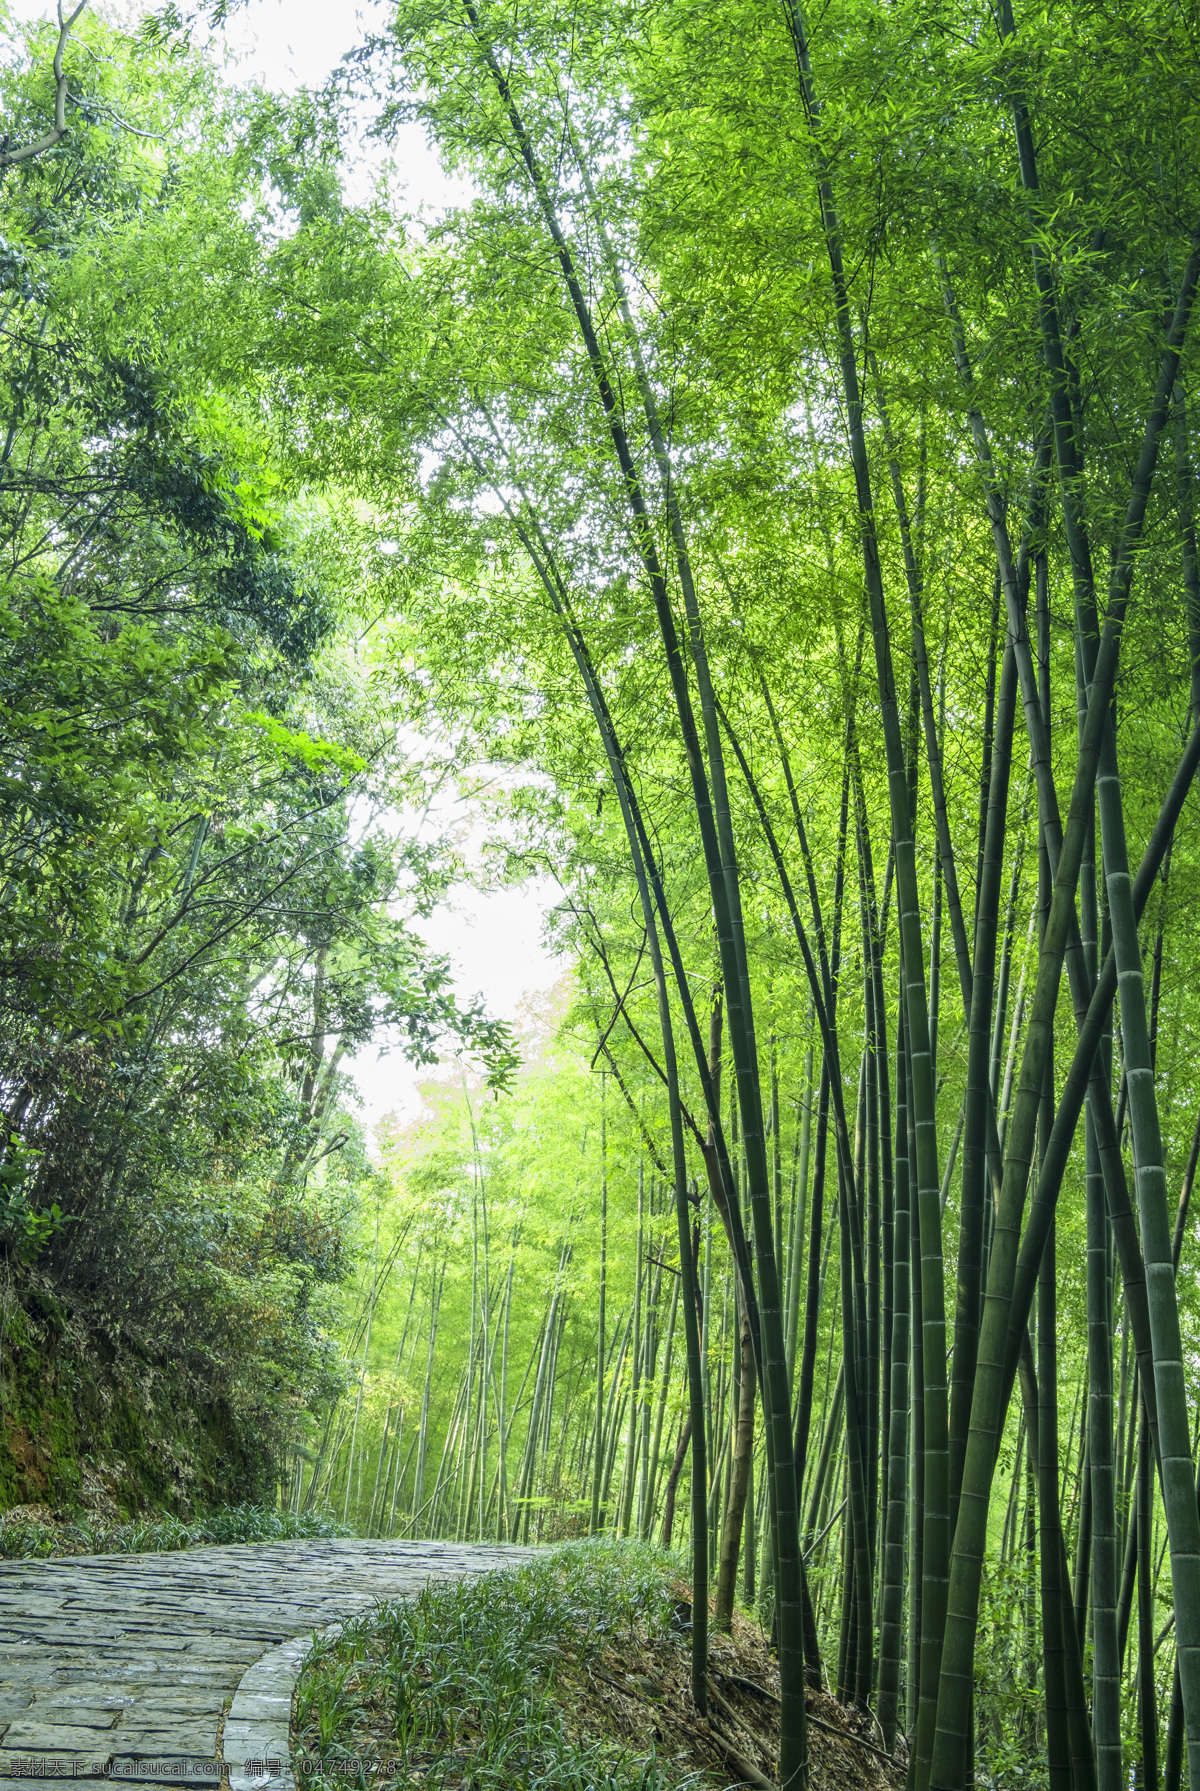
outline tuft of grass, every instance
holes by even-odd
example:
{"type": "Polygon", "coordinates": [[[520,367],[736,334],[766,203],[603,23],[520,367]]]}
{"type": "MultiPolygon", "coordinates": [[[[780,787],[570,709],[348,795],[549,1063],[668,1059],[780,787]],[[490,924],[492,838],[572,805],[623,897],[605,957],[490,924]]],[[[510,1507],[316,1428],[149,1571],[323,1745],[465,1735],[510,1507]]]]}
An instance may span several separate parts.
{"type": "Polygon", "coordinates": [[[664,1791],[702,1782],[646,1752],[612,1741],[583,1743],[570,1737],[552,1693],[558,1668],[595,1660],[616,1638],[668,1633],[676,1601],[677,1566],[668,1556],[639,1544],[593,1541],[569,1544],[527,1564],[422,1592],[410,1601],[387,1603],[345,1625],[335,1638],[318,1640],[299,1681],[295,1711],[300,1785],[349,1791],[418,1784],[426,1791],[664,1791]]]}
{"type": "Polygon", "coordinates": [[[350,1534],[325,1512],[296,1515],[250,1504],[219,1508],[209,1514],[184,1521],[170,1516],[132,1520],[115,1524],[95,1524],[84,1516],[64,1524],[18,1522],[9,1524],[0,1523],[0,1558],[42,1558],[97,1553],[166,1552],[216,1544],[251,1543],[342,1536],[350,1534]]]}

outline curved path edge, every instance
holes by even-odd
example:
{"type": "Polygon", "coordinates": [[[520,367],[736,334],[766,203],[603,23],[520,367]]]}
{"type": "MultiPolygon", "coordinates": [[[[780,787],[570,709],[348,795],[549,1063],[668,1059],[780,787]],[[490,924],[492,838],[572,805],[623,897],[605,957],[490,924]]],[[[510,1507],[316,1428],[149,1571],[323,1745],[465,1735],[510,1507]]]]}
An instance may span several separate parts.
{"type": "Polygon", "coordinates": [[[340,1622],[305,1637],[298,1637],[266,1651],[244,1674],[236,1690],[219,1737],[219,1756],[227,1768],[230,1791],[294,1791],[295,1779],[291,1756],[291,1723],[294,1694],[298,1679],[317,1639],[332,1639],[344,1627],[340,1622]]]}
{"type": "Polygon", "coordinates": [[[215,1788],[227,1772],[231,1791],[295,1791],[289,1741],[294,1684],[316,1637],[381,1602],[412,1596],[426,1586],[502,1568],[529,1558],[530,1550],[500,1545],[336,1539],[204,1548],[167,1554],[0,1561],[0,1791],[27,1791],[31,1779],[64,1778],[110,1781],[154,1791],[180,1784],[215,1788]]]}

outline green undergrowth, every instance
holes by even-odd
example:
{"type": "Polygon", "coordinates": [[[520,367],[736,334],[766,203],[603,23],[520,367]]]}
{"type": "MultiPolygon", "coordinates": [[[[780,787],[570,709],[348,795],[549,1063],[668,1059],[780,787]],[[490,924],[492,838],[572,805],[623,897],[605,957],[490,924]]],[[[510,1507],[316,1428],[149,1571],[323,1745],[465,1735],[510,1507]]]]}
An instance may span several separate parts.
{"type": "Polygon", "coordinates": [[[140,1519],[103,1525],[84,1517],[63,1523],[20,1522],[0,1523],[0,1558],[23,1558],[102,1553],[138,1553],[172,1551],[210,1545],[265,1542],[343,1536],[349,1533],[325,1513],[306,1513],[299,1516],[258,1505],[244,1504],[221,1508],[186,1521],[170,1516],[140,1519]]]}
{"type": "Polygon", "coordinates": [[[679,1570],[669,1557],[639,1544],[571,1543],[525,1565],[425,1591],[409,1601],[385,1604],[344,1626],[336,1638],[318,1641],[300,1680],[295,1711],[300,1785],[366,1791],[393,1785],[440,1791],[663,1791],[696,1782],[649,1753],[611,1739],[584,1743],[571,1738],[552,1694],[558,1667],[569,1657],[576,1668],[624,1636],[667,1633],[675,1601],[673,1583],[679,1570]]]}

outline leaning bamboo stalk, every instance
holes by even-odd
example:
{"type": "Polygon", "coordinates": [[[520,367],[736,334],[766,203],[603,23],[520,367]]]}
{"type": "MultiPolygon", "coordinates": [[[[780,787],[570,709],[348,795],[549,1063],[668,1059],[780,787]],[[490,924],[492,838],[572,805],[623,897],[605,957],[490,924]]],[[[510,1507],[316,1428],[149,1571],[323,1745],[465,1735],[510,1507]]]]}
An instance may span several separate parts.
{"type": "Polygon", "coordinates": [[[350,1437],[343,1504],[342,1519],[343,1526],[347,1525],[350,1494],[359,1424],[361,1415],[375,1303],[372,1299],[364,1335],[363,1352],[358,1379],[353,1420],[350,1437]]]}
{"type": "Polygon", "coordinates": [[[1138,1641],[1137,1656],[1137,1710],[1141,1744],[1141,1783],[1155,1788],[1158,1784],[1158,1717],[1153,1665],[1154,1658],[1151,1511],[1153,1484],[1149,1442],[1140,1454],[1136,1501],[1138,1641]]]}
{"type": "Polygon", "coordinates": [[[732,1430],[733,1444],[730,1480],[722,1531],[713,1625],[718,1631],[731,1629],[739,1550],[750,1483],[753,1446],[755,1383],[748,1322],[739,1311],[735,1332],[740,1358],[736,1406],[732,1430]]]}
{"type": "Polygon", "coordinates": [[[408,1450],[402,1461],[397,1460],[397,1468],[393,1481],[391,1510],[389,1517],[389,1531],[394,1527],[396,1502],[398,1491],[403,1488],[413,1456],[418,1443],[418,1436],[410,1438],[408,1450]]]}
{"type": "Polygon", "coordinates": [[[1091,1606],[1093,1653],[1092,1722],[1096,1751],[1098,1791],[1120,1791],[1123,1784],[1120,1712],[1120,1663],[1117,1643],[1116,1526],[1113,1455],[1113,1402],[1111,1308],[1108,1285],[1108,1224],[1093,1122],[1090,1113],[1086,1115],[1085,1198],[1087,1215],[1088,1409],[1088,1452],[1092,1494],[1091,1606]]]}
{"type": "MultiPolygon", "coordinates": [[[[1139,1362],[1150,1380],[1152,1352],[1144,1272],[1106,1080],[1097,1056],[1107,1032],[1117,980],[1116,959],[1110,946],[1079,1028],[1074,1056],[1059,1098],[1059,1107],[1022,1243],[1014,1289],[1007,1378],[1010,1385],[1014,1373],[1019,1331],[1030,1309],[1040,1256],[1085,1093],[1094,1119],[1109,1211],[1124,1283],[1127,1311],[1139,1362]]],[[[1200,729],[1194,728],[1163,800],[1131,889],[1135,918],[1141,914],[1170,841],[1185,798],[1200,761],[1200,729]]],[[[1156,1410],[1150,1385],[1150,1417],[1152,1436],[1157,1436],[1156,1410]]]]}
{"type": "Polygon", "coordinates": [[[459,1380],[449,1422],[443,1444],[443,1449],[434,1491],[436,1524],[458,1535],[458,1505],[462,1468],[462,1452],[458,1445],[460,1432],[465,1433],[469,1421],[471,1380],[468,1366],[459,1380]]]}
{"type": "MultiPolygon", "coordinates": [[[[1189,1784],[1200,1788],[1200,1519],[1195,1498],[1185,1376],[1162,1145],[1147,1023],[1132,883],[1128,866],[1115,746],[1110,729],[1106,731],[1099,791],[1105,878],[1109,902],[1134,1141],[1135,1185],[1146,1271],[1159,1425],[1161,1485],[1170,1541],[1177,1652],[1188,1742],[1189,1784]]],[[[1200,256],[1196,256],[1191,288],[1200,274],[1200,256]]]]}
{"type": "MultiPolygon", "coordinates": [[[[395,1358],[394,1374],[399,1374],[413,1315],[424,1240],[420,1239],[418,1244],[411,1288],[405,1311],[405,1320],[395,1358]]],[[[375,1530],[376,1505],[379,1494],[381,1474],[386,1456],[391,1414],[395,1403],[388,1405],[378,1453],[367,1527],[367,1534],[373,1534],[375,1530]]],[[[387,1490],[385,1481],[384,1498],[387,1490]]]]}
{"type": "Polygon", "coordinates": [[[646,1498],[643,1505],[640,1534],[643,1540],[649,1540],[653,1530],[662,1435],[671,1382],[673,1347],[681,1278],[676,1274],[672,1279],[672,1295],[663,1350],[663,1365],[659,1394],[656,1404],[648,1469],[646,1498]]]}
{"type": "Polygon", "coordinates": [[[811,1152],[814,1081],[814,1046],[810,1035],[807,1048],[798,1140],[798,1153],[795,1163],[791,1221],[791,1240],[788,1255],[788,1301],[786,1339],[789,1381],[793,1380],[799,1333],[800,1290],[803,1278],[805,1239],[804,1233],[811,1152]]]}
{"type": "Polygon", "coordinates": [[[377,1454],[375,1472],[366,1530],[366,1534],[375,1536],[377,1506],[381,1517],[383,1508],[379,1498],[382,1477],[383,1502],[386,1502],[388,1486],[394,1475],[395,1464],[403,1434],[403,1405],[399,1404],[400,1418],[391,1456],[387,1455],[391,1418],[399,1403],[393,1401],[389,1403],[385,1413],[385,1421],[377,1454]],[[386,1476],[382,1475],[385,1462],[388,1470],[386,1476]]]}
{"type": "Polygon", "coordinates": [[[508,1512],[508,1483],[507,1472],[508,1430],[507,1391],[509,1364],[510,1323],[513,1280],[518,1233],[514,1232],[512,1241],[506,1278],[503,1308],[500,1382],[495,1391],[497,1418],[498,1452],[498,1491],[497,1534],[502,1535],[508,1512]]]}
{"type": "Polygon", "coordinates": [[[623,1372],[634,1321],[634,1313],[632,1307],[622,1328],[618,1331],[614,1362],[609,1379],[600,1440],[602,1470],[599,1503],[600,1528],[607,1527],[607,1514],[611,1484],[620,1437],[621,1425],[628,1397],[623,1386],[623,1372]]]}
{"type": "Polygon", "coordinates": [[[528,1542],[531,1502],[536,1461],[537,1440],[542,1428],[542,1417],[563,1277],[570,1258],[570,1245],[565,1239],[560,1249],[558,1265],[539,1345],[534,1346],[538,1364],[512,1522],[512,1540],[516,1540],[519,1529],[524,1541],[528,1542]]]}
{"type": "MultiPolygon", "coordinates": [[[[1067,1714],[1063,1588],[1060,1580],[1057,1391],[1056,1316],[1056,1272],[1053,1230],[1043,1256],[1039,1281],[1037,1336],[1037,1434],[1039,1545],[1043,1664],[1050,1791],[1071,1791],[1072,1776],[1067,1714]]],[[[1048,1064],[1046,1108],[1052,1103],[1052,1066],[1048,1064]]]]}
{"type": "MultiPolygon", "coordinates": [[[[660,1321],[659,1312],[663,1268],[661,1252],[655,1265],[654,1277],[648,1291],[643,1352],[643,1395],[641,1403],[641,1429],[638,1444],[638,1478],[633,1526],[639,1538],[643,1533],[646,1507],[651,1490],[651,1446],[655,1404],[654,1390],[657,1378],[660,1321]]],[[[650,1215],[653,1220],[653,1187],[650,1202],[650,1215]]]]}
{"type": "MultiPolygon", "coordinates": [[[[550,1464],[550,1454],[556,1403],[566,1406],[565,1397],[559,1402],[559,1357],[567,1320],[566,1310],[560,1309],[558,1321],[555,1327],[543,1424],[540,1439],[541,1469],[540,1479],[541,1493],[538,1509],[538,1541],[541,1541],[543,1522],[549,1496],[556,1482],[557,1461],[553,1468],[550,1464]]],[[[570,1416],[569,1410],[564,1412],[562,1435],[570,1416]]]]}
{"type": "Polygon", "coordinates": [[[413,1510],[420,1510],[422,1503],[427,1455],[429,1415],[439,1313],[447,1263],[443,1260],[433,1294],[418,1433],[417,1465],[413,1495],[413,1510]]]}
{"type": "Polygon", "coordinates": [[[811,1535],[820,1527],[820,1515],[828,1495],[828,1488],[831,1483],[830,1468],[834,1450],[843,1436],[842,1411],[844,1400],[844,1362],[839,1362],[838,1373],[834,1384],[831,1406],[824,1429],[813,1478],[806,1533],[811,1535]]]}

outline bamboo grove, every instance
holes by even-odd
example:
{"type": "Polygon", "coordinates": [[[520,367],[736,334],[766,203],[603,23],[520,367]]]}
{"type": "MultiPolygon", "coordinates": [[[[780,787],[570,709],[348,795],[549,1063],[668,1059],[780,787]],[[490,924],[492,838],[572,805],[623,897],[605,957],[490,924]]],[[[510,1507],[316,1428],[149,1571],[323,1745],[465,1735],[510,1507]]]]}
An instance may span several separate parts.
{"type": "MultiPolygon", "coordinates": [[[[664,1288],[646,1270],[645,1221],[672,1193],[678,1237],[671,1310],[686,1361],[696,1701],[703,1705],[707,1576],[724,1621],[740,1550],[748,1583],[762,1554],[783,1681],[781,1782],[805,1782],[805,1675],[876,1711],[887,1748],[907,1737],[910,1784],[952,1791],[995,1753],[998,1640],[981,1659],[980,1637],[1013,1586],[1012,1686],[1034,1674],[1037,1736],[1053,1786],[1200,1783],[1200,1544],[1185,1252],[1196,1099],[1185,1033],[1200,641],[1187,366],[1200,247],[1190,135],[1194,61],[1184,15],[1146,8],[1120,24],[1074,8],[1031,18],[858,8],[823,15],[815,45],[801,9],[501,15],[466,2],[461,12],[408,10],[362,58],[385,102],[378,129],[415,110],[477,196],[423,241],[364,233],[347,268],[345,232],[312,233],[282,276],[297,299],[280,387],[312,419],[344,406],[355,429],[322,464],[397,514],[400,462],[421,442],[439,467],[404,490],[410,543],[381,660],[495,757],[554,778],[518,802],[526,854],[554,861],[596,1036],[593,1065],[616,1080],[645,1134],[631,1302],[616,1316],[600,1269],[594,1399],[578,1349],[567,1369],[568,1428],[551,1466],[542,1343],[509,1524],[524,1534],[531,1490],[564,1475],[592,1524],[655,1526],[664,1393],[656,1390],[664,1288]],[[737,1313],[714,1320],[713,1237],[727,1254],[737,1313]],[[781,1086],[800,1114],[784,1201],[781,1086]],[[419,554],[439,559],[437,589],[422,587],[419,554]]],[[[495,1340],[484,1291],[447,1435],[484,1447],[495,1340]]],[[[484,1460],[457,1473],[449,1523],[489,1527],[484,1460]]],[[[511,1408],[504,1367],[491,1393],[497,1436],[511,1408]]]]}
{"type": "MultiPolygon", "coordinates": [[[[727,1624],[736,1592],[760,1604],[780,1655],[782,1787],[807,1784],[806,1683],[819,1680],[871,1712],[915,1791],[1042,1783],[1056,1791],[1200,1785],[1200,1379],[1192,1192],[1200,1149],[1200,1081],[1194,1073],[1200,667],[1194,316],[1200,257],[1198,17],[1187,4],[995,6],[666,0],[642,8],[406,0],[320,94],[251,107],[239,164],[275,210],[232,209],[236,259],[215,238],[195,244],[187,276],[205,303],[171,353],[201,389],[221,389],[268,435],[291,494],[326,493],[371,619],[355,648],[378,689],[487,793],[501,872],[556,877],[555,937],[575,962],[563,1011],[530,1032],[527,1075],[496,1103],[464,1071],[415,1134],[388,1133],[364,1237],[348,1393],[296,1435],[283,1493],[376,1533],[537,1538],[604,1528],[689,1548],[694,1699],[706,1706],[706,1623],[727,1624]],[[345,195],[354,143],[401,144],[415,119],[467,194],[432,217],[406,205],[401,155],[362,206],[345,195]]],[[[195,53],[175,12],[151,32],[175,57],[195,53]]],[[[124,325],[101,310],[91,325],[115,353],[124,325]]]]}

